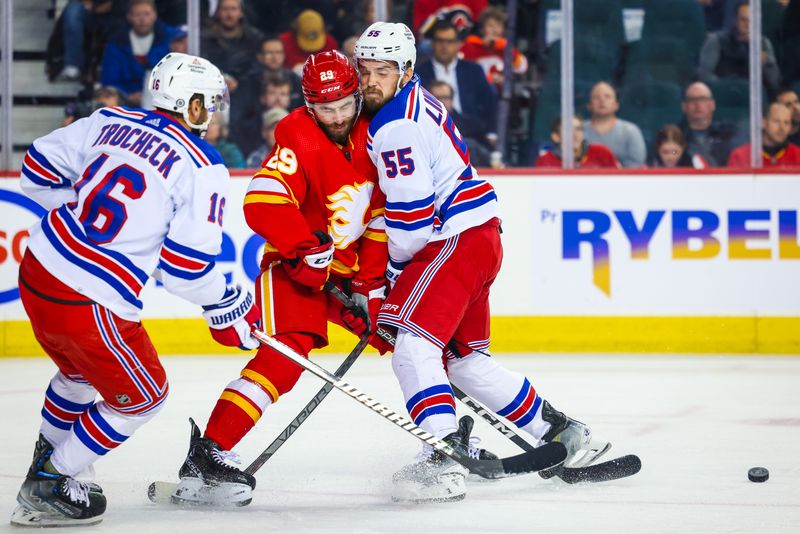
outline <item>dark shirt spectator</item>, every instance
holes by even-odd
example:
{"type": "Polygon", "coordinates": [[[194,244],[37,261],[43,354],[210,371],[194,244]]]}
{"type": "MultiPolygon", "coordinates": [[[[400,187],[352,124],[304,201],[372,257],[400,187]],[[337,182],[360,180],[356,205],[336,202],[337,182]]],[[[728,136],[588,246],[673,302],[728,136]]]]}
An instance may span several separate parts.
{"type": "Polygon", "coordinates": [[[479,65],[471,61],[458,59],[458,54],[462,43],[454,26],[446,21],[440,21],[432,31],[433,59],[417,65],[416,70],[426,88],[435,80],[447,82],[454,90],[453,99],[453,108],[463,117],[479,125],[480,137],[486,136],[492,146],[496,140],[497,96],[494,89],[487,80],[483,70],[479,65]]]}
{"type": "Polygon", "coordinates": [[[276,107],[271,109],[263,114],[261,120],[261,137],[264,142],[257,148],[248,155],[246,163],[248,168],[259,168],[263,166],[264,161],[271,151],[275,143],[275,137],[274,132],[278,122],[288,115],[288,110],[276,107]]]}
{"type": "Polygon", "coordinates": [[[123,105],[121,94],[115,88],[102,86],[95,89],[90,100],[80,100],[68,103],[65,107],[65,116],[61,126],[66,126],[77,120],[88,116],[98,109],[105,107],[113,107],[123,105]]]}
{"type": "Polygon", "coordinates": [[[784,89],[777,94],[776,101],[781,103],[791,110],[791,128],[789,136],[789,141],[797,145],[800,145],[800,100],[796,91],[789,89],[784,89]]]}
{"type": "Polygon", "coordinates": [[[60,80],[71,81],[78,80],[89,66],[86,55],[85,38],[91,34],[98,34],[104,42],[109,32],[113,32],[119,24],[118,19],[124,19],[125,8],[121,8],[122,0],[69,0],[61,15],[61,21],[63,25],[62,42],[64,62],[63,68],[56,78],[60,80]]]}
{"type": "Polygon", "coordinates": [[[734,126],[726,123],[719,123],[714,121],[714,115],[716,104],[710,89],[704,82],[694,82],[686,88],[682,105],[684,119],[680,126],[687,143],[687,150],[690,155],[698,154],[703,157],[710,167],[717,167],[724,166],[727,161],[730,152],[737,140],[737,133],[734,126]]]}
{"type": "Polygon", "coordinates": [[[264,38],[261,43],[260,50],[257,56],[257,62],[253,65],[252,69],[242,82],[242,91],[247,94],[246,101],[248,105],[248,113],[259,107],[258,102],[260,93],[268,78],[289,79],[291,86],[290,99],[291,101],[288,110],[303,104],[302,91],[300,77],[292,70],[284,67],[285,55],[284,46],[282,40],[276,36],[264,38]]]}
{"type": "Polygon", "coordinates": [[[608,147],[623,167],[641,167],[645,164],[646,156],[646,145],[640,128],[634,123],[620,119],[616,116],[619,106],[615,90],[609,83],[601,81],[595,84],[590,93],[590,99],[587,107],[591,114],[590,120],[584,122],[584,131],[587,142],[591,144],[599,144],[608,147]]]}
{"type": "Polygon", "coordinates": [[[237,145],[227,139],[227,122],[222,113],[214,113],[205,135],[204,140],[214,147],[219,153],[223,160],[226,167],[231,168],[245,168],[245,160],[241,151],[237,145]]]}
{"type": "MultiPolygon", "coordinates": [[[[762,162],[764,167],[771,167],[800,166],[800,147],[787,141],[791,127],[791,111],[783,104],[779,102],[772,102],[769,107],[766,114],[762,120],[763,142],[762,162]]],[[[738,147],[731,152],[728,162],[729,167],[751,167],[751,144],[745,144],[738,147]]]]}
{"type": "MultiPolygon", "coordinates": [[[[731,77],[749,79],[749,38],[750,9],[748,4],[741,4],[738,8],[735,23],[731,29],[709,34],[700,52],[698,75],[701,80],[707,82],[717,81],[721,78],[731,77]]],[[[767,38],[762,38],[762,54],[761,58],[763,82],[770,94],[774,94],[777,90],[781,80],[781,76],[772,45],[767,38]]]]}
{"type": "Polygon", "coordinates": [[[234,125],[230,137],[244,152],[248,154],[258,146],[261,138],[260,134],[262,122],[261,120],[264,113],[274,108],[291,109],[291,83],[288,78],[274,77],[267,77],[258,98],[258,105],[250,110],[247,115],[241,117],[234,125]]]}
{"type": "Polygon", "coordinates": [[[486,167],[490,165],[491,159],[491,148],[486,139],[480,123],[463,116],[453,108],[453,88],[445,82],[437,80],[431,83],[428,88],[432,95],[440,101],[444,105],[467,145],[469,150],[471,164],[477,167],[486,167]]]}
{"type": "MultiPolygon", "coordinates": [[[[575,168],[620,168],[620,164],[609,149],[601,145],[590,144],[585,141],[581,118],[577,114],[573,119],[573,144],[575,168]]],[[[554,144],[540,153],[535,163],[535,167],[550,168],[562,168],[561,131],[561,119],[557,118],[551,126],[550,137],[554,144]]]]}
{"type": "Polygon", "coordinates": [[[284,44],[285,56],[284,66],[299,72],[310,54],[334,50],[338,49],[339,45],[335,38],[326,33],[324,20],[319,12],[308,9],[301,12],[294,21],[292,30],[281,33],[280,38],[284,44]]]}
{"type": "Polygon", "coordinates": [[[236,93],[243,77],[250,72],[259,50],[263,36],[258,30],[245,22],[240,0],[220,0],[212,25],[203,31],[201,43],[202,55],[217,66],[225,75],[232,100],[232,111],[236,103],[236,93]]]}
{"type": "Polygon", "coordinates": [[[691,155],[686,150],[686,141],[679,127],[673,124],[669,124],[661,128],[656,135],[654,155],[650,162],[650,166],[654,168],[666,168],[685,167],[699,169],[707,168],[707,164],[703,158],[697,154],[691,155]]]}
{"type": "Polygon", "coordinates": [[[101,83],[118,89],[130,104],[139,106],[141,100],[141,92],[146,71],[153,68],[169,51],[169,43],[172,30],[158,20],[153,0],[131,0],[127,14],[128,26],[112,36],[106,46],[102,63],[101,83]]]}

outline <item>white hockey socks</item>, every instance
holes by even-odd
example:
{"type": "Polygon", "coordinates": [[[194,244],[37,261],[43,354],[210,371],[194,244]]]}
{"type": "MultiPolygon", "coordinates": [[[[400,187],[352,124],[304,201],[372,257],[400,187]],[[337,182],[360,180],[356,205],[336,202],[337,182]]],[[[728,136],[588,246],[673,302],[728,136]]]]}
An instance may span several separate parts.
{"type": "Polygon", "coordinates": [[[58,371],[52,379],[46,392],[44,404],[41,412],[42,418],[40,433],[54,446],[58,445],[68,437],[73,424],[83,412],[93,405],[97,392],[92,385],[85,381],[67,378],[64,374],[58,371]]]}
{"type": "Polygon", "coordinates": [[[442,362],[442,351],[434,344],[412,333],[401,329],[398,333],[392,360],[392,366],[406,401],[406,407],[414,423],[437,437],[443,437],[457,430],[455,402],[450,384],[442,362]]]}
{"type": "Polygon", "coordinates": [[[542,400],[525,376],[502,367],[497,361],[490,357],[476,352],[473,352],[465,357],[448,360],[448,375],[453,384],[499,415],[504,417],[539,440],[549,429],[551,425],[542,419],[541,408],[542,400]]]}

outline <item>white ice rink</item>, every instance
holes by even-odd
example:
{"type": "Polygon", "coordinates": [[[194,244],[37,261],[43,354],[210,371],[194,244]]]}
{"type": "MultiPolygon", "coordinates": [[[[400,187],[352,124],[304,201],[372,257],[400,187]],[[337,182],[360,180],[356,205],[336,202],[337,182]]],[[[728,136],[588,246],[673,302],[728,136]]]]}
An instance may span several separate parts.
{"type": "MultiPolygon", "coordinates": [[[[173,480],[188,448],[188,416],[194,416],[203,427],[218,395],[246,361],[244,357],[164,357],[172,393],[163,411],[128,441],[97,464],[98,480],[108,497],[108,510],[100,526],[76,530],[117,534],[182,533],[352,532],[555,533],[800,533],[800,357],[502,355],[498,359],[529,376],[535,388],[557,408],[592,425],[597,436],[613,441],[611,456],[637,452],[644,467],[635,477],[605,484],[570,486],[531,475],[491,482],[469,482],[467,499],[458,503],[410,506],[390,502],[391,474],[417,453],[418,441],[336,390],[260,471],[253,504],[245,508],[226,510],[181,510],[152,505],[145,496],[148,483],[157,479],[173,480]],[[763,466],[770,470],[770,481],[758,485],[747,480],[748,467],[763,466]]],[[[18,488],[29,464],[38,427],[43,393],[55,367],[46,359],[0,359],[0,408],[3,429],[0,450],[0,531],[20,531],[7,525],[18,488]]],[[[293,391],[267,410],[256,429],[236,448],[247,465],[273,438],[323,384],[307,373],[293,391]]],[[[395,409],[404,404],[387,360],[364,355],[348,374],[349,381],[395,409]]],[[[475,427],[486,446],[507,456],[516,449],[481,421],[475,427]]],[[[314,360],[332,370],[342,357],[320,356],[314,360]]]]}

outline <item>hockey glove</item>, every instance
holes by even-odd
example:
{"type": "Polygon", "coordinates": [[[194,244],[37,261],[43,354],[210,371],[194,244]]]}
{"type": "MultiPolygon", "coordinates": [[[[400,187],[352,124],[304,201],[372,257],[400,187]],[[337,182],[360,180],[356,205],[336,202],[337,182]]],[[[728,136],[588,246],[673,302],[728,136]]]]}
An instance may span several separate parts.
{"type": "Polygon", "coordinates": [[[374,332],[377,327],[377,316],[386,294],[386,283],[384,279],[366,281],[355,279],[351,281],[351,298],[357,309],[343,308],[342,313],[342,319],[351,331],[360,336],[368,330],[374,332]]]}
{"type": "Polygon", "coordinates": [[[385,277],[388,282],[389,289],[393,288],[402,271],[406,264],[396,264],[390,260],[386,267],[385,277]]]}
{"type": "Polygon", "coordinates": [[[242,290],[241,286],[229,286],[226,290],[224,297],[218,304],[203,307],[205,311],[201,313],[208,323],[213,339],[224,346],[238,347],[243,350],[257,349],[261,344],[249,334],[253,326],[259,327],[261,313],[259,308],[255,303],[252,293],[242,290]]]}
{"type": "Polygon", "coordinates": [[[314,231],[313,233],[319,241],[319,245],[297,251],[297,258],[283,261],[283,264],[289,276],[295,281],[303,285],[316,289],[321,290],[328,278],[331,264],[333,260],[334,245],[330,236],[322,231],[314,231]]]}

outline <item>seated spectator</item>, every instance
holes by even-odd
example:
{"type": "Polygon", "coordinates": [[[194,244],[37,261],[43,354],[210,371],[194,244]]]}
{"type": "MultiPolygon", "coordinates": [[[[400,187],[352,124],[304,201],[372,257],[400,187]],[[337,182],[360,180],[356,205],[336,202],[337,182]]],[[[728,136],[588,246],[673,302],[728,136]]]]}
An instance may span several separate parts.
{"type": "Polygon", "coordinates": [[[666,168],[685,167],[699,169],[707,168],[707,164],[700,155],[690,155],[686,150],[686,141],[679,127],[673,124],[669,124],[661,128],[656,134],[654,155],[650,162],[650,166],[654,168],[666,168]]]}
{"type": "Polygon", "coordinates": [[[283,42],[286,56],[284,66],[295,71],[299,75],[306,60],[310,54],[339,49],[339,45],[336,39],[326,33],[325,22],[319,12],[307,8],[299,14],[292,25],[292,30],[281,33],[280,38],[283,42]]]}
{"type": "MultiPolygon", "coordinates": [[[[461,49],[462,58],[478,63],[484,70],[490,84],[494,85],[499,95],[503,82],[504,57],[507,41],[504,37],[507,17],[503,8],[491,6],[484,11],[478,20],[478,29],[479,35],[468,35],[461,49]]],[[[528,69],[528,59],[514,47],[512,58],[512,73],[521,75],[526,73],[528,69]]]]}
{"type": "Polygon", "coordinates": [[[265,38],[262,42],[257,62],[250,76],[250,85],[255,85],[254,96],[257,101],[260,89],[265,85],[268,78],[285,79],[290,80],[290,106],[286,109],[291,109],[303,105],[303,101],[300,77],[292,70],[284,67],[285,57],[286,57],[282,40],[276,36],[265,38]]]}
{"type": "Polygon", "coordinates": [[[85,38],[96,32],[102,35],[103,39],[114,26],[113,15],[117,14],[119,1],[109,0],[69,0],[62,12],[60,21],[63,25],[61,33],[61,44],[63,52],[63,68],[57,77],[58,80],[69,81],[78,81],[89,66],[86,55],[86,43],[85,38]]]}
{"type": "Polygon", "coordinates": [[[694,82],[686,88],[682,105],[684,119],[680,126],[687,143],[687,151],[692,155],[698,154],[707,162],[710,167],[719,167],[724,165],[732,148],[736,144],[737,132],[733,125],[714,121],[714,115],[716,104],[710,89],[704,82],[694,82]]]}
{"type": "Polygon", "coordinates": [[[262,121],[261,136],[264,143],[248,155],[246,162],[247,168],[261,168],[265,159],[270,152],[275,143],[274,131],[278,122],[288,115],[288,110],[281,108],[273,108],[263,114],[262,121]]]}
{"type": "Polygon", "coordinates": [[[222,113],[214,113],[205,135],[204,140],[214,147],[219,153],[223,160],[226,167],[231,168],[245,168],[245,159],[240,149],[232,142],[227,139],[228,128],[227,127],[227,117],[222,113]]]}
{"type": "Polygon", "coordinates": [[[616,113],[620,107],[615,90],[609,83],[602,81],[595,84],[590,93],[590,99],[587,105],[591,118],[583,123],[587,143],[605,145],[614,155],[623,167],[641,167],[645,164],[646,156],[646,147],[643,135],[638,126],[631,122],[617,118],[616,113]]]}
{"type": "Polygon", "coordinates": [[[437,80],[431,83],[428,88],[431,94],[443,104],[452,118],[468,147],[472,165],[479,167],[485,167],[490,166],[491,160],[491,148],[485,137],[485,133],[480,122],[465,117],[453,108],[453,88],[446,82],[437,80]]]}
{"type": "MultiPolygon", "coordinates": [[[[580,116],[576,114],[573,118],[573,144],[575,168],[620,168],[620,164],[609,149],[602,145],[592,144],[587,143],[584,136],[583,124],[580,116]]],[[[561,131],[561,118],[559,117],[552,123],[550,137],[554,144],[551,148],[541,151],[535,163],[535,167],[550,168],[562,168],[561,131]]]]}
{"type": "Polygon", "coordinates": [[[789,141],[794,144],[800,145],[800,100],[797,93],[793,90],[789,89],[784,89],[777,94],[776,101],[777,101],[785,105],[791,112],[791,128],[789,136],[789,141]]]}
{"type": "MultiPolygon", "coordinates": [[[[732,77],[749,79],[749,70],[750,8],[747,3],[743,3],[738,6],[735,23],[731,29],[709,34],[700,52],[698,75],[703,82],[715,82],[721,78],[732,77]]],[[[767,38],[762,37],[762,58],[761,56],[763,82],[770,95],[774,95],[778,88],[781,80],[780,72],[772,45],[767,38]]]]}
{"type": "MultiPolygon", "coordinates": [[[[774,102],[769,105],[766,115],[762,118],[763,146],[762,159],[764,167],[777,167],[800,166],[800,147],[787,141],[791,127],[791,111],[783,104],[779,102],[774,102]]],[[[738,147],[731,152],[728,162],[729,167],[751,167],[751,147],[749,143],[738,147]]]]}
{"type": "Polygon", "coordinates": [[[231,133],[231,140],[237,144],[243,151],[249,154],[258,146],[261,138],[261,120],[264,113],[274,108],[291,109],[291,85],[290,79],[283,77],[267,77],[258,99],[258,105],[251,108],[247,115],[240,118],[231,133]]]}
{"type": "MultiPolygon", "coordinates": [[[[188,31],[185,25],[175,29],[171,37],[169,46],[170,52],[183,53],[188,53],[188,31]]],[[[148,69],[145,73],[143,83],[140,107],[147,110],[153,109],[152,102],[152,95],[147,86],[149,82],[150,74],[153,69],[148,69]]]]}
{"type": "Polygon", "coordinates": [[[169,41],[172,30],[158,20],[154,0],[130,0],[126,18],[128,25],[122,30],[111,36],[106,46],[102,62],[101,84],[117,88],[129,103],[136,106],[140,106],[145,73],[148,69],[152,69],[169,51],[169,41]]]}
{"type": "Polygon", "coordinates": [[[241,119],[248,106],[247,95],[239,92],[239,87],[250,72],[256,60],[263,38],[261,32],[245,22],[241,0],[220,0],[210,27],[202,32],[201,41],[202,55],[213,63],[222,71],[229,89],[231,101],[231,113],[230,120],[235,124],[241,119]]]}
{"type": "Polygon", "coordinates": [[[101,86],[94,90],[91,100],[79,100],[68,103],[65,107],[65,116],[61,126],[66,126],[77,120],[88,116],[98,109],[105,107],[113,107],[122,105],[122,98],[119,92],[113,87],[105,87],[101,86]]]}
{"type": "Polygon", "coordinates": [[[412,18],[413,30],[419,38],[429,37],[429,33],[438,22],[444,20],[452,24],[456,29],[463,40],[472,30],[474,23],[488,6],[488,0],[414,0],[412,10],[412,18]]]}
{"type": "Polygon", "coordinates": [[[432,30],[433,56],[431,60],[418,63],[415,69],[424,87],[428,88],[434,80],[447,82],[454,90],[452,106],[461,116],[477,125],[475,135],[478,139],[485,137],[493,147],[497,137],[496,130],[497,96],[494,89],[488,82],[481,67],[472,61],[459,59],[458,55],[462,43],[453,24],[446,21],[439,21],[432,30]]]}

